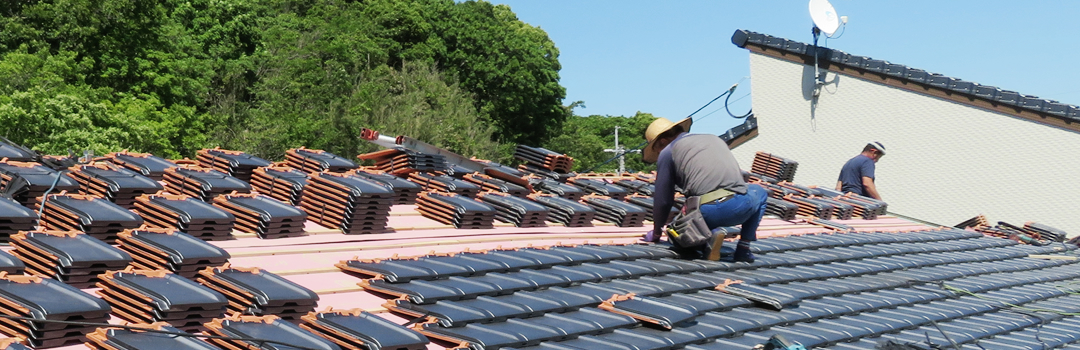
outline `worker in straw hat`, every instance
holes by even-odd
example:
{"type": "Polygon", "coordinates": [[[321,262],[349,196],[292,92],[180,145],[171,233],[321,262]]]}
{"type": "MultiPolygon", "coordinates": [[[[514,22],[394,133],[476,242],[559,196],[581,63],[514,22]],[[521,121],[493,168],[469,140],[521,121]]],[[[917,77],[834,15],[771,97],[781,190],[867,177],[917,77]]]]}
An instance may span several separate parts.
{"type": "MultiPolygon", "coordinates": [[[[676,186],[682,190],[685,196],[701,196],[700,211],[709,229],[714,230],[720,227],[740,225],[740,238],[733,256],[724,258],[744,262],[753,262],[754,258],[750,251],[750,243],[756,240],[756,231],[765,211],[767,194],[765,189],[755,184],[748,185],[744,180],[739,166],[726,143],[716,135],[688,133],[693,122],[689,117],[676,123],[664,118],[658,118],[649,125],[645,133],[647,145],[643,150],[644,161],[657,164],[654,195],[653,230],[646,234],[645,241],[658,242],[673,205],[676,186]]],[[[707,245],[695,247],[676,247],[684,257],[718,259],[720,246],[724,237],[721,233],[710,239],[707,245]]]]}

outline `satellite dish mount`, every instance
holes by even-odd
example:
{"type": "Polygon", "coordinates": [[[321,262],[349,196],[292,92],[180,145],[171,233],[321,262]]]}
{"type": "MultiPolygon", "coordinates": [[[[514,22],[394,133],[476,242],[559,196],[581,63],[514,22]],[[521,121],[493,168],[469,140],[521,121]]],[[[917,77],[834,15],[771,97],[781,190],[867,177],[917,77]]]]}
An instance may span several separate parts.
{"type": "Polygon", "coordinates": [[[842,21],[846,23],[846,18],[841,18],[828,0],[809,0],[809,11],[814,24],[812,31],[813,36],[815,76],[816,82],[814,92],[815,97],[820,94],[820,89],[824,83],[824,75],[819,71],[818,56],[818,41],[821,33],[825,33],[826,37],[831,37],[840,26],[842,21]]]}

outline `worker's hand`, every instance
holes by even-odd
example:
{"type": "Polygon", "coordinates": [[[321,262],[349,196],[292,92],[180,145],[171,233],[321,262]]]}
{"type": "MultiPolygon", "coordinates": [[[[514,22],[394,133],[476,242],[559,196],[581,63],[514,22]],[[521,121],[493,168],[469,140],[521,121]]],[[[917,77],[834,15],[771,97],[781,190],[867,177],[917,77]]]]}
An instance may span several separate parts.
{"type": "Polygon", "coordinates": [[[660,235],[654,234],[654,230],[650,230],[643,236],[642,240],[646,242],[649,242],[656,243],[660,241],[660,235]]]}

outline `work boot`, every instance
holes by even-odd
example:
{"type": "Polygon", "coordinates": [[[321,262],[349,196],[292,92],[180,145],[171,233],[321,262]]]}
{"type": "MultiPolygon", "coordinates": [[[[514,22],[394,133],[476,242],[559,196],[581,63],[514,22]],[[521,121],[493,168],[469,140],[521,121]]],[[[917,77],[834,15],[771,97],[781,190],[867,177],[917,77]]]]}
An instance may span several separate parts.
{"type": "Polygon", "coordinates": [[[753,263],[755,260],[753,255],[750,251],[750,241],[746,241],[740,240],[737,245],[733,258],[734,262],[742,262],[753,263]]]}

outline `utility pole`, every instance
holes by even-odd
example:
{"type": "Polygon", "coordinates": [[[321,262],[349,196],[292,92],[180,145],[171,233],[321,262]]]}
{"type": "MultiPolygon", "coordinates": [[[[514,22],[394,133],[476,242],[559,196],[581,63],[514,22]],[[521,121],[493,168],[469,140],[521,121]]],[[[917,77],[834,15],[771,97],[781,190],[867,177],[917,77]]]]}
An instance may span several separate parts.
{"type": "MultiPolygon", "coordinates": [[[[619,175],[626,173],[625,166],[625,162],[624,157],[626,152],[624,147],[619,143],[619,132],[620,126],[615,126],[615,149],[604,149],[604,152],[613,153],[617,155],[619,163],[618,170],[619,175]]],[[[641,150],[633,150],[628,153],[639,153],[641,150]]]]}

